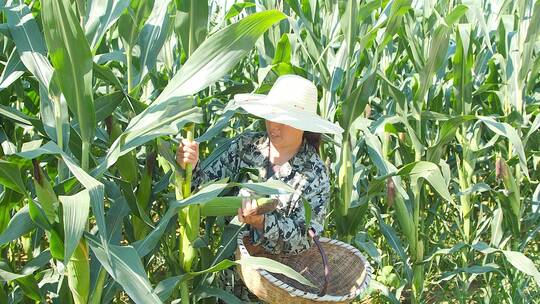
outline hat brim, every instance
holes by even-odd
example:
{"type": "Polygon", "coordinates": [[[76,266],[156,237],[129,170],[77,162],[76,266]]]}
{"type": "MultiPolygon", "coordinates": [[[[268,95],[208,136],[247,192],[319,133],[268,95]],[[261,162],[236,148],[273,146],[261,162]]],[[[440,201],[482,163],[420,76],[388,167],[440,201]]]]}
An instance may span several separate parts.
{"type": "Polygon", "coordinates": [[[280,105],[279,107],[271,105],[267,95],[255,94],[237,94],[234,98],[236,104],[248,112],[254,115],[270,121],[285,124],[301,130],[318,133],[339,134],[344,131],[341,127],[313,113],[290,106],[286,106],[280,105]]]}

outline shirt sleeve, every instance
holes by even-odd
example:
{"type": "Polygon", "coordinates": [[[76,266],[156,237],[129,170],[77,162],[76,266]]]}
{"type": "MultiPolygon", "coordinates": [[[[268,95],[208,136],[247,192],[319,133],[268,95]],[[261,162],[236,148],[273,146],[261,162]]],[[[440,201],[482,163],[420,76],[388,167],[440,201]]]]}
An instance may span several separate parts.
{"type": "MultiPolygon", "coordinates": [[[[192,171],[192,191],[193,191],[203,184],[210,181],[221,179],[227,177],[232,181],[238,170],[240,162],[240,156],[242,147],[246,144],[247,139],[247,135],[241,134],[232,140],[228,148],[220,154],[203,169],[200,160],[192,171]]],[[[219,153],[219,149],[218,147],[217,153],[219,153]]],[[[213,155],[208,156],[213,158],[213,155]]]]}
{"type": "Polygon", "coordinates": [[[322,233],[324,220],[326,216],[328,203],[330,194],[330,186],[328,177],[324,169],[319,175],[314,178],[309,180],[302,194],[296,203],[294,201],[294,209],[288,215],[278,210],[265,214],[264,229],[259,243],[269,252],[276,253],[297,254],[311,247],[311,242],[310,238],[307,234],[307,226],[303,198],[307,201],[311,207],[311,220],[309,226],[313,228],[319,236],[322,233]]]}

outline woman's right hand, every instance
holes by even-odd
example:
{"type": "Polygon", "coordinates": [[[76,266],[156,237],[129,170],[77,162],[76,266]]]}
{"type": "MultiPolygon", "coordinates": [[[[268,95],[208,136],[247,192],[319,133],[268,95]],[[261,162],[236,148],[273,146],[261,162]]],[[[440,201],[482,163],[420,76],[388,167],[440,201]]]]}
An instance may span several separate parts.
{"type": "Polygon", "coordinates": [[[191,141],[191,142],[186,139],[182,139],[178,147],[176,155],[176,161],[184,170],[187,163],[191,164],[193,169],[195,167],[199,159],[199,145],[196,141],[191,141]]]}

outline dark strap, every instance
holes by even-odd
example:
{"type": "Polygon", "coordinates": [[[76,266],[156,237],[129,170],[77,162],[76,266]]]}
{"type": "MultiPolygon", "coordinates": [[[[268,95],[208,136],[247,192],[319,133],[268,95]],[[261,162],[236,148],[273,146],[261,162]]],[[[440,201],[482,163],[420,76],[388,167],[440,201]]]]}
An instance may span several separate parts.
{"type": "Polygon", "coordinates": [[[311,237],[318,248],[319,251],[321,255],[323,262],[325,279],[324,277],[324,283],[318,295],[319,296],[323,296],[326,294],[329,282],[330,275],[330,271],[326,254],[323,249],[321,245],[319,240],[319,236],[317,236],[315,231],[313,228],[309,228],[308,231],[309,236],[311,237]]]}

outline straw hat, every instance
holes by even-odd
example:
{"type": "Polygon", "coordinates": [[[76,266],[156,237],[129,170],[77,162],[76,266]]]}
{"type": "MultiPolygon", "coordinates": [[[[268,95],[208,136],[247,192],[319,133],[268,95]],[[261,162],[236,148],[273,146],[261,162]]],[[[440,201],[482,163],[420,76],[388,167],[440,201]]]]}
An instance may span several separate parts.
{"type": "Polygon", "coordinates": [[[278,78],[271,89],[268,95],[256,94],[235,94],[234,99],[236,105],[241,107],[248,112],[252,114],[270,121],[276,122],[288,125],[301,130],[319,133],[325,133],[338,134],[344,132],[341,127],[317,115],[317,88],[312,82],[298,75],[285,75],[278,78]]]}

